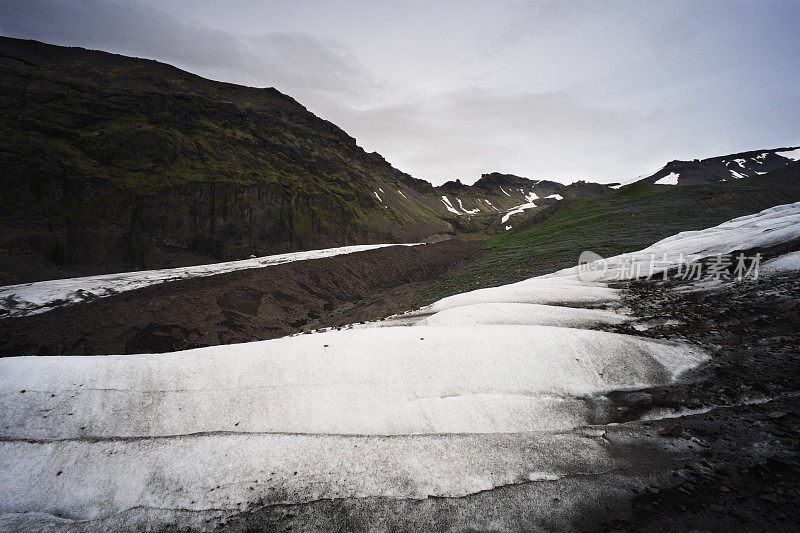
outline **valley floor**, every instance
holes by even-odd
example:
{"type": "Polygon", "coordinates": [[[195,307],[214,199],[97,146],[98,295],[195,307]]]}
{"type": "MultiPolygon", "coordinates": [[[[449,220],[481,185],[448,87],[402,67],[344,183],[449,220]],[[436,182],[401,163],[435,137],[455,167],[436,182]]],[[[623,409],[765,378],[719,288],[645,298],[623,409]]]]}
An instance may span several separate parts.
{"type": "MultiPolygon", "coordinates": [[[[739,250],[783,262],[765,262],[762,277],[740,281],[588,281],[574,268],[514,284],[454,295],[421,309],[339,330],[229,346],[214,346],[169,354],[98,357],[28,357],[0,359],[0,485],[0,530],[97,531],[115,529],[254,531],[371,530],[585,530],[589,531],[740,530],[799,530],[800,460],[800,278],[795,262],[800,243],[800,204],[792,204],[660,241],[644,251],[672,254],[697,253],[706,258],[739,250]]],[[[6,324],[34,324],[51,316],[50,328],[63,328],[89,308],[96,323],[116,304],[120,316],[174,290],[159,306],[174,305],[191,317],[192,306],[223,314],[234,301],[241,325],[256,320],[247,311],[276,297],[275,266],[258,273],[233,273],[207,278],[210,285],[187,279],[19,319],[5,319],[6,324]],[[240,283],[253,290],[273,289],[255,306],[240,283]]],[[[400,306],[406,288],[427,281],[419,265],[434,265],[442,273],[466,250],[461,243],[386,249],[292,267],[285,280],[301,272],[320,286],[363,291],[361,300],[400,306]],[[360,285],[357,272],[376,272],[360,285]]],[[[354,321],[347,306],[357,304],[332,294],[338,304],[311,321],[354,321]]],[[[608,275],[619,272],[637,253],[607,259],[608,275]]]]}

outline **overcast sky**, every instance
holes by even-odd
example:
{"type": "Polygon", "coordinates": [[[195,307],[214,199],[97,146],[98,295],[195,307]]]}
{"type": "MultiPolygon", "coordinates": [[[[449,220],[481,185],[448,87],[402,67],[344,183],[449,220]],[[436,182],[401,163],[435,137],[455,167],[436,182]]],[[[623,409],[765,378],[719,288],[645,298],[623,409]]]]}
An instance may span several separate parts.
{"type": "Polygon", "coordinates": [[[163,61],[209,78],[262,87],[270,85],[294,97],[314,113],[339,125],[368,151],[377,151],[396,167],[437,184],[454,177],[471,184],[484,172],[498,171],[568,182],[577,179],[611,182],[653,172],[669,160],[699,158],[751,149],[800,145],[800,1],[500,1],[466,1],[142,0],[0,0],[0,34],[60,44],[82,46],[163,61]]]}

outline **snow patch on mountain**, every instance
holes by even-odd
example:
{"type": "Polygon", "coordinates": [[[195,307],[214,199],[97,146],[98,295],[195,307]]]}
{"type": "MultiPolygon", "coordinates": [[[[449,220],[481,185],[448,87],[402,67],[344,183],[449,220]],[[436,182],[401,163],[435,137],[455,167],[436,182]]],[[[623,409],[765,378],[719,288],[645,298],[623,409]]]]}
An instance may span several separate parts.
{"type": "Polygon", "coordinates": [[[529,203],[534,201],[535,200],[539,199],[539,197],[535,192],[531,191],[530,193],[524,195],[525,198],[529,203]]]}
{"type": "Polygon", "coordinates": [[[472,209],[468,209],[464,208],[462,201],[460,198],[456,198],[457,201],[461,210],[466,213],[469,214],[475,214],[480,212],[479,208],[472,209]]]}
{"type": "Polygon", "coordinates": [[[796,161],[800,160],[800,148],[796,148],[792,150],[781,151],[775,152],[780,156],[796,161]]]}
{"type": "Polygon", "coordinates": [[[448,211],[453,213],[457,215],[461,215],[463,213],[461,213],[454,208],[451,203],[447,196],[443,195],[441,198],[442,203],[443,203],[448,211]]]}
{"type": "Polygon", "coordinates": [[[730,170],[731,175],[736,179],[747,178],[748,176],[746,175],[733,170],[730,170]]]}
{"type": "Polygon", "coordinates": [[[654,184],[665,185],[677,185],[680,174],[676,172],[670,172],[669,174],[655,181],[654,184]]]}
{"type": "Polygon", "coordinates": [[[505,224],[509,219],[513,215],[518,214],[524,212],[524,210],[538,207],[532,202],[522,204],[513,208],[504,214],[501,219],[501,223],[505,224]]]}

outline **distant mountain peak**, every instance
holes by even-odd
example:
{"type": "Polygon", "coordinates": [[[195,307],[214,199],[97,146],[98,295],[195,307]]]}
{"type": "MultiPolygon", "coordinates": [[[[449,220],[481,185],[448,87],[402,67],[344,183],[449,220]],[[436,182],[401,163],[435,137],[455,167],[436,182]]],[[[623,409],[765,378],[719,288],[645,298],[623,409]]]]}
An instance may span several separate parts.
{"type": "Polygon", "coordinates": [[[663,185],[694,185],[719,182],[761,175],[781,168],[800,158],[800,147],[786,147],[769,149],[755,150],[702,159],[686,160],[672,160],[655,173],[633,182],[663,185]]]}

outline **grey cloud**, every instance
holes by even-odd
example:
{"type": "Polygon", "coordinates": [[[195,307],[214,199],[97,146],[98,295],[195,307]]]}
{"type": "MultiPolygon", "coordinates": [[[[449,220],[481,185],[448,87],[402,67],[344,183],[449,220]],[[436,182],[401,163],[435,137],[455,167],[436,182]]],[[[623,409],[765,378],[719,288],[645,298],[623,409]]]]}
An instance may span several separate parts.
{"type": "Polygon", "coordinates": [[[653,170],[670,159],[701,157],[747,149],[800,143],[800,73],[796,68],[796,28],[800,21],[800,4],[792,0],[680,2],[557,0],[411,3],[393,0],[365,4],[356,0],[329,2],[246,0],[173,0],[165,3],[154,0],[0,0],[0,33],[157,59],[210,78],[256,86],[274,86],[353,135],[365,149],[379,152],[399,168],[437,183],[456,176],[469,183],[483,172],[497,170],[535,177],[615,181],[653,170]]]}
{"type": "Polygon", "coordinates": [[[628,155],[626,140],[635,132],[635,125],[623,114],[601,109],[593,109],[582,104],[575,95],[568,93],[498,95],[480,90],[464,90],[403,105],[380,108],[359,112],[349,111],[349,116],[341,116],[343,121],[363,124],[363,136],[389,148],[405,165],[404,169],[414,175],[438,182],[457,177],[467,182],[475,181],[483,171],[504,170],[542,178],[536,165],[543,165],[551,169],[551,177],[570,179],[588,177],[592,169],[584,160],[576,156],[583,152],[602,152],[607,164],[628,155]]]}
{"type": "Polygon", "coordinates": [[[85,0],[81,2],[57,2],[38,0],[5,0],[0,6],[0,31],[11,36],[29,36],[57,44],[77,45],[161,60],[209,77],[250,85],[275,86],[296,96],[317,91],[339,94],[341,98],[358,98],[376,86],[377,80],[352,55],[340,50],[343,45],[299,32],[270,32],[257,36],[243,36],[180,20],[171,13],[137,2],[124,2],[101,0],[85,0]]]}

